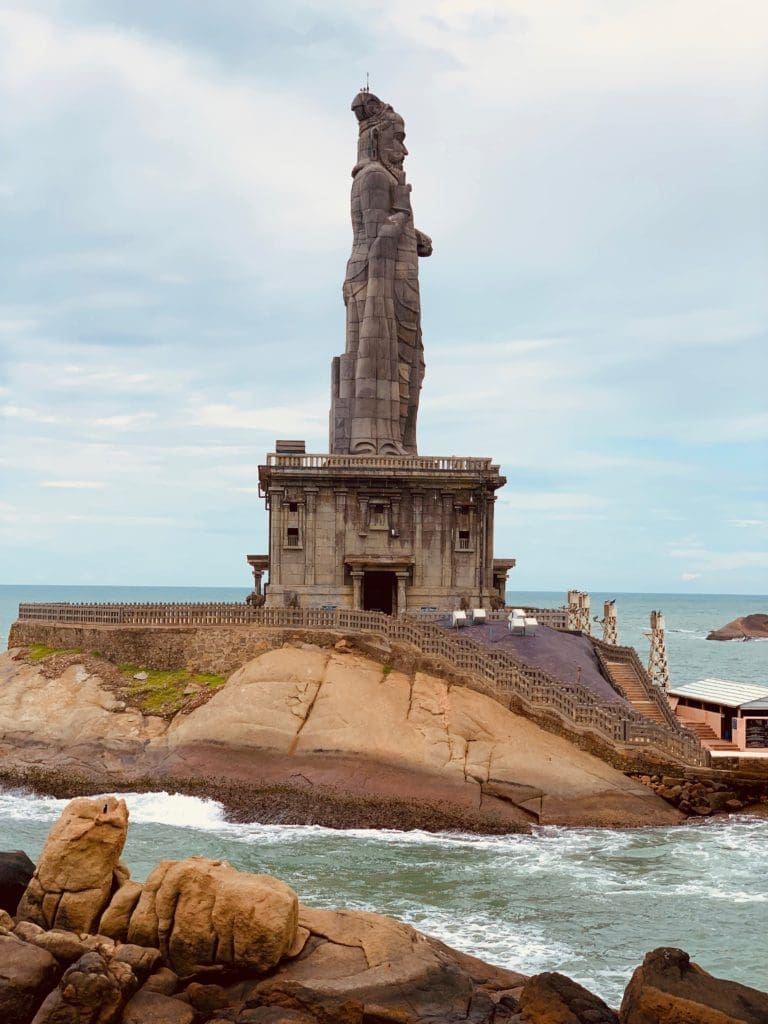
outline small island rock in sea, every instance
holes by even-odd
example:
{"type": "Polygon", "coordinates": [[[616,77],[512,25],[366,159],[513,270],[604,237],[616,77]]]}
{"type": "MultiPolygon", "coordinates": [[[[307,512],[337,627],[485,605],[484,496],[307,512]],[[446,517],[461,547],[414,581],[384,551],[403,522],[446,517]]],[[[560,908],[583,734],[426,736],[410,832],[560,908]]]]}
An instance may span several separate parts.
{"type": "Polygon", "coordinates": [[[768,639],[768,614],[756,613],[737,618],[726,625],[709,633],[706,639],[724,641],[758,639],[768,639]]]}

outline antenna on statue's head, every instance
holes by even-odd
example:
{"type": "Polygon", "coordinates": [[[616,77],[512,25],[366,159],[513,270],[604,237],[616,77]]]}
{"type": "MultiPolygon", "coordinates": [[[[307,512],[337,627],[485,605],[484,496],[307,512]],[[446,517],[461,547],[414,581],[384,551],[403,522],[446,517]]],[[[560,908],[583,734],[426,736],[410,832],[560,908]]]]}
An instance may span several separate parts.
{"type": "Polygon", "coordinates": [[[369,79],[369,74],[370,73],[366,72],[366,79],[365,86],[361,88],[361,92],[366,92],[366,93],[370,92],[369,79]]]}

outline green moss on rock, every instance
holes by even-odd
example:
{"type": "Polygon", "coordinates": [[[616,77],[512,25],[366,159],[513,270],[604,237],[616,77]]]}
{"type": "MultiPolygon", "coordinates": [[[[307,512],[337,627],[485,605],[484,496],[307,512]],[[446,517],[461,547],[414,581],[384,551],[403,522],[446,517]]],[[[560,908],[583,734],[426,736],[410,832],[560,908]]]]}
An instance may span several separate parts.
{"type": "Polygon", "coordinates": [[[121,673],[129,680],[128,695],[137,701],[143,712],[164,715],[175,714],[197,693],[206,698],[214,691],[223,686],[226,680],[223,676],[211,673],[192,673],[183,669],[165,670],[153,669],[138,665],[123,664],[118,667],[121,673]]]}

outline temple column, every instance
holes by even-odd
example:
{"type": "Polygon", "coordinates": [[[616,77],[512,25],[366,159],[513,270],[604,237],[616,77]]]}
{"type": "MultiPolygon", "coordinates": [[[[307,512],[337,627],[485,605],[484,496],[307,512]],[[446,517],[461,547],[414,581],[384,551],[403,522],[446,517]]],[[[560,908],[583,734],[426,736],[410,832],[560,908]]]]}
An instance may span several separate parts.
{"type": "Polygon", "coordinates": [[[311,585],[315,583],[315,513],[318,488],[305,488],[304,544],[305,566],[305,585],[311,585]]]}
{"type": "Polygon", "coordinates": [[[351,573],[353,589],[352,606],[353,610],[360,610],[362,607],[362,586],[364,573],[363,570],[352,570],[351,573]]]}
{"type": "Polygon", "coordinates": [[[405,614],[407,607],[406,585],[408,578],[408,571],[400,572],[396,572],[397,584],[397,603],[396,614],[401,615],[405,614]]]}
{"type": "Polygon", "coordinates": [[[368,510],[369,498],[366,496],[358,496],[360,515],[360,525],[359,532],[360,536],[364,536],[367,534],[368,526],[368,510]]]}
{"type": "Polygon", "coordinates": [[[452,571],[454,560],[452,548],[452,512],[453,494],[445,491],[442,495],[442,579],[442,588],[449,589],[453,586],[452,571]]]}
{"type": "Polygon", "coordinates": [[[283,539],[282,530],[282,503],[284,488],[278,487],[273,487],[269,489],[270,509],[270,584],[281,585],[281,563],[283,539]]]}
{"type": "Polygon", "coordinates": [[[347,493],[346,489],[336,489],[335,494],[335,550],[336,554],[335,575],[335,583],[338,588],[344,587],[344,569],[346,518],[346,503],[347,493]]]}
{"type": "Polygon", "coordinates": [[[424,556],[422,536],[423,532],[423,493],[414,491],[412,497],[413,525],[412,523],[413,549],[415,556],[415,562],[413,572],[413,581],[415,586],[421,586],[423,582],[423,562],[424,556]]]}

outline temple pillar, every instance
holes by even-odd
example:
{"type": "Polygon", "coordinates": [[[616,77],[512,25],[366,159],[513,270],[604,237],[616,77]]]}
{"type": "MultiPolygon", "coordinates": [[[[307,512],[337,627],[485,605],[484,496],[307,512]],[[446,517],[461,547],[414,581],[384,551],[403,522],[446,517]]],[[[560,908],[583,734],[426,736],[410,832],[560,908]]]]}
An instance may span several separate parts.
{"type": "Polygon", "coordinates": [[[408,572],[401,572],[396,572],[397,586],[397,601],[396,614],[400,615],[405,614],[407,607],[407,603],[406,586],[408,578],[408,572]]]}
{"type": "Polygon", "coordinates": [[[442,586],[447,589],[451,588],[453,584],[452,571],[454,560],[452,539],[452,514],[453,494],[449,492],[442,492],[442,499],[442,581],[442,586]]]}
{"type": "Polygon", "coordinates": [[[335,585],[340,588],[344,585],[344,561],[343,557],[346,525],[346,509],[347,489],[340,488],[335,490],[335,547],[336,553],[335,576],[335,585]]]}
{"type": "Polygon", "coordinates": [[[305,584],[312,585],[315,581],[315,516],[318,488],[305,488],[305,509],[303,538],[305,561],[305,584]]]}
{"type": "Polygon", "coordinates": [[[422,539],[423,527],[423,493],[414,490],[412,498],[412,507],[413,521],[412,525],[413,549],[417,554],[413,572],[413,581],[415,586],[421,586],[423,582],[423,543],[422,539]]]}
{"type": "Polygon", "coordinates": [[[364,574],[363,570],[352,570],[351,573],[353,590],[352,601],[352,608],[359,611],[362,607],[362,587],[364,574]]]}
{"type": "Polygon", "coordinates": [[[273,487],[269,489],[270,511],[270,584],[274,583],[279,586],[281,582],[281,564],[283,539],[282,516],[282,503],[284,488],[273,487]]]}

